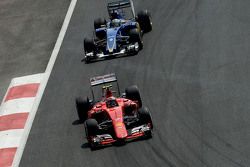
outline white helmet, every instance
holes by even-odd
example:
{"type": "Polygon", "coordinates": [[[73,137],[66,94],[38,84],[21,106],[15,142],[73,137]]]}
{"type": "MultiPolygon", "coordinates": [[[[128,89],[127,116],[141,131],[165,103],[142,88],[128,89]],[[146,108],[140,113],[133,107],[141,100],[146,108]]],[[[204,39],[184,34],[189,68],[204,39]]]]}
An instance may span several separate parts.
{"type": "Polygon", "coordinates": [[[121,23],[120,19],[113,19],[112,22],[112,26],[117,27],[118,27],[122,24],[121,23]]]}

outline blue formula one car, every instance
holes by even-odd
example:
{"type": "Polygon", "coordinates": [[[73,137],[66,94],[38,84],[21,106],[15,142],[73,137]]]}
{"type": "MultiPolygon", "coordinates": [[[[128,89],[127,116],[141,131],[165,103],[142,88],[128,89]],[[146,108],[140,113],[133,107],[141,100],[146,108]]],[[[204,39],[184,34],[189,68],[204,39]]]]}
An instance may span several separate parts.
{"type": "Polygon", "coordinates": [[[132,0],[121,0],[123,1],[112,2],[108,3],[107,7],[110,19],[110,21],[106,21],[105,19],[101,18],[95,19],[94,24],[94,34],[92,38],[84,38],[84,45],[85,57],[84,59],[86,63],[102,59],[109,58],[124,56],[133,55],[137,54],[143,47],[142,35],[152,30],[151,14],[147,10],[141,11],[136,15],[135,14],[134,6],[132,0]]]}

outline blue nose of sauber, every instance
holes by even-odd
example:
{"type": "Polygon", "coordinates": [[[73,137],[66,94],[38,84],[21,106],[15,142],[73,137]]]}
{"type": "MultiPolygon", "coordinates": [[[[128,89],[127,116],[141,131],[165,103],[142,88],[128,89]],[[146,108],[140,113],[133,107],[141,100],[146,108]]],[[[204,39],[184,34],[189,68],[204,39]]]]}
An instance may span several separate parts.
{"type": "Polygon", "coordinates": [[[111,29],[107,29],[107,51],[110,53],[112,53],[115,48],[116,50],[116,37],[118,29],[117,28],[113,28],[111,29]]]}

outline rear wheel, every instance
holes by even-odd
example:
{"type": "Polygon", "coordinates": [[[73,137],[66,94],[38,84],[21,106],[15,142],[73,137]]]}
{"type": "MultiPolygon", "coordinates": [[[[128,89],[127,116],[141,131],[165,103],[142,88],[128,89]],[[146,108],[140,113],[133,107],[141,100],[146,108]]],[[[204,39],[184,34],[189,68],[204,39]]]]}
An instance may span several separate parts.
{"type": "Polygon", "coordinates": [[[89,98],[85,99],[81,98],[83,97],[77,97],[75,101],[76,105],[76,107],[78,115],[80,121],[84,121],[86,120],[88,116],[88,112],[90,108],[90,103],[88,99],[89,98]]]}
{"type": "Polygon", "coordinates": [[[94,28],[97,29],[103,27],[107,26],[106,25],[106,20],[103,18],[98,18],[94,20],[94,28]]]}
{"type": "Polygon", "coordinates": [[[138,42],[139,47],[140,51],[143,47],[143,43],[141,35],[141,33],[138,28],[134,28],[136,29],[131,29],[129,32],[129,40],[131,43],[135,43],[138,42]]]}
{"type": "Polygon", "coordinates": [[[140,108],[142,106],[142,102],[139,91],[138,87],[136,85],[132,85],[134,86],[131,86],[125,89],[126,98],[134,101],[137,101],[140,108]]]}
{"type": "Polygon", "coordinates": [[[152,27],[151,14],[146,10],[142,11],[140,11],[137,15],[137,20],[140,26],[144,33],[150,32],[152,29],[152,27]]]}
{"type": "Polygon", "coordinates": [[[104,39],[106,36],[106,31],[102,30],[98,31],[96,31],[96,29],[101,28],[106,26],[106,20],[102,18],[97,18],[97,20],[96,18],[94,22],[95,34],[98,39],[104,39]]]}

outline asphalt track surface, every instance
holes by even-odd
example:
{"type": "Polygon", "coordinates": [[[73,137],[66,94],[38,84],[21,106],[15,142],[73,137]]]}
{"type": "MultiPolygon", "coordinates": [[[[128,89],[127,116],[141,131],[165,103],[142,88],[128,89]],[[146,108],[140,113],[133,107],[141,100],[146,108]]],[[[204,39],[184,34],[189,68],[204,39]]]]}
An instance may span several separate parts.
{"type": "Polygon", "coordinates": [[[101,166],[126,167],[136,166],[149,167],[153,166],[202,167],[245,167],[250,166],[250,116],[249,112],[250,90],[249,82],[250,70],[249,64],[250,42],[250,1],[236,0],[160,0],[156,1],[146,0],[135,0],[135,9],[149,9],[152,13],[154,30],[144,36],[144,49],[136,56],[116,59],[87,64],[80,62],[82,54],[82,41],[84,36],[91,35],[94,18],[106,15],[105,1],[89,0],[79,0],[75,10],[61,49],[37,113],[20,165],[24,167],[31,166],[63,166],[67,167],[72,166],[97,167],[101,166]],[[106,74],[114,71],[118,76],[121,89],[136,83],[140,88],[144,104],[150,108],[155,126],[154,137],[148,140],[129,143],[120,147],[110,147],[96,151],[92,151],[86,147],[86,142],[83,125],[74,125],[73,123],[77,118],[74,102],[76,96],[89,94],[89,78],[96,75],[106,74]]]}
{"type": "Polygon", "coordinates": [[[40,0],[36,1],[32,0],[1,0],[0,3],[0,74],[0,100],[1,102],[7,90],[9,84],[12,78],[44,72],[54,46],[69,4],[69,0],[40,0]]]}

